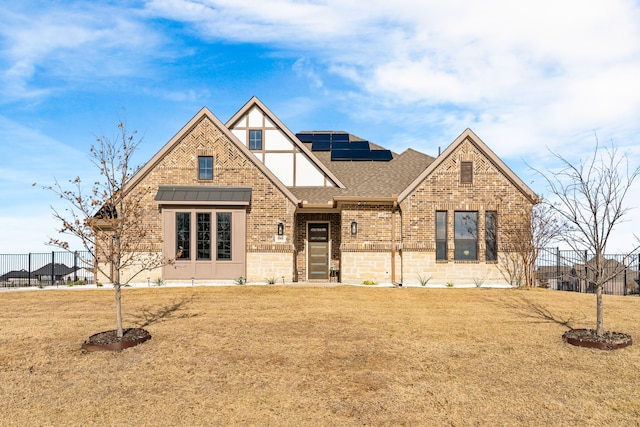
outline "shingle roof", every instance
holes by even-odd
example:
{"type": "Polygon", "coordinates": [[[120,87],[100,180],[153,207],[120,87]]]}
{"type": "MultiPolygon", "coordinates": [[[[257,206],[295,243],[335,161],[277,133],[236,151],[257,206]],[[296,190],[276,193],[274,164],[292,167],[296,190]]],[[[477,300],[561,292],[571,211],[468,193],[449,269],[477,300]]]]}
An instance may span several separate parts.
{"type": "MultiPolygon", "coordinates": [[[[392,160],[387,162],[365,161],[332,161],[330,151],[313,151],[316,158],[320,161],[339,178],[346,188],[324,187],[288,187],[300,200],[315,204],[325,204],[331,202],[334,197],[361,197],[365,198],[378,197],[391,197],[400,193],[436,159],[412,149],[409,149],[400,154],[392,153],[392,160]]],[[[372,149],[381,149],[378,145],[371,143],[372,149]]],[[[357,137],[351,136],[351,140],[361,140],[357,137]]],[[[311,148],[311,143],[305,143],[306,147],[311,148]]]]}
{"type": "MultiPolygon", "coordinates": [[[[54,263],[53,266],[54,276],[61,276],[69,274],[79,269],[78,267],[70,267],[60,263],[54,263]]],[[[42,276],[51,275],[52,269],[52,264],[50,263],[32,272],[32,276],[42,276]]]]}

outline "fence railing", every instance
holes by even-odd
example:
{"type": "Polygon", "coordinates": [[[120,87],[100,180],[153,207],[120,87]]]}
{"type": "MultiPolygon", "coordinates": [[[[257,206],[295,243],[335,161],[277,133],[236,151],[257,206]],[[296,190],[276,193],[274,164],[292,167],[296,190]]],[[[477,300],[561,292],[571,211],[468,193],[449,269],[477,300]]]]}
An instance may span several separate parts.
{"type": "MultiPolygon", "coordinates": [[[[54,251],[49,253],[0,254],[0,287],[35,286],[58,286],[76,283],[95,284],[94,259],[89,251],[68,252],[64,251],[54,251]]],[[[591,267],[594,256],[585,251],[561,250],[557,248],[541,248],[539,252],[536,268],[537,280],[539,285],[550,289],[590,293],[595,292],[591,267]]],[[[608,254],[604,256],[605,275],[608,279],[603,286],[604,294],[621,295],[640,294],[640,253],[631,255],[608,254]]]]}
{"type": "MultiPolygon", "coordinates": [[[[539,250],[536,271],[539,285],[558,290],[591,293],[595,292],[593,267],[594,263],[594,255],[584,251],[561,250],[557,248],[544,248],[539,250]]],[[[604,274],[605,282],[602,289],[604,294],[619,295],[640,294],[640,254],[625,255],[617,254],[608,254],[603,256],[604,274]]]]}
{"type": "Polygon", "coordinates": [[[94,261],[90,252],[85,251],[69,252],[55,251],[48,253],[8,254],[0,254],[0,287],[35,286],[56,286],[85,283],[94,284],[94,261]]]}

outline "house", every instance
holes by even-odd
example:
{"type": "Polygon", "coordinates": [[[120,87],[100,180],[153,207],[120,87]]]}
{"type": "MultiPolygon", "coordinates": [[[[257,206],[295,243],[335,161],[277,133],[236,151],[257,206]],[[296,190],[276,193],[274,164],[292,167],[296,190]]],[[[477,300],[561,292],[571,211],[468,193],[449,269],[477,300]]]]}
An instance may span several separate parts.
{"type": "Polygon", "coordinates": [[[31,276],[27,270],[21,269],[23,270],[13,270],[6,273],[0,276],[0,286],[19,286],[29,284],[31,276]]]}
{"type": "Polygon", "coordinates": [[[78,267],[70,267],[64,264],[60,263],[48,263],[42,267],[32,272],[32,277],[35,277],[38,281],[43,282],[47,281],[51,282],[52,274],[54,278],[54,281],[58,282],[63,280],[74,275],[74,274],[78,269],[78,267]]]}
{"type": "MultiPolygon", "coordinates": [[[[584,260],[587,254],[573,251],[562,251],[563,257],[561,261],[559,250],[556,265],[549,265],[539,266],[537,270],[537,277],[540,284],[551,289],[580,292],[595,293],[595,278],[596,260],[594,256],[585,263],[584,260]],[[583,262],[576,262],[582,258],[583,262]]],[[[639,281],[639,273],[634,267],[631,257],[610,255],[619,259],[607,258],[606,254],[602,260],[603,294],[624,295],[637,293],[639,281]]]]}
{"type": "Polygon", "coordinates": [[[367,279],[378,283],[415,284],[430,277],[432,283],[506,283],[499,270],[500,259],[520,230],[529,226],[531,207],[539,201],[535,193],[502,162],[481,139],[468,128],[436,158],[410,148],[399,154],[343,131],[293,132],[255,96],[224,124],[208,108],[203,108],[134,175],[124,189],[126,195],[137,191],[143,199],[145,228],[150,231],[149,250],[169,257],[179,255],[174,264],[153,270],[150,275],[168,280],[231,280],[243,277],[256,283],[271,278],[296,282],[335,280],[346,283],[361,283],[367,279]]]}

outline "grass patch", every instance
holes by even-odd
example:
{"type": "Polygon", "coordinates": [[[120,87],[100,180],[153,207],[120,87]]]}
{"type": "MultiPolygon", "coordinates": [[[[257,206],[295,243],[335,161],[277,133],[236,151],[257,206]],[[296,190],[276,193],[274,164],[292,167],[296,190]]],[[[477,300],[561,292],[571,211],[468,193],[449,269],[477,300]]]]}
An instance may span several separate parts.
{"type": "MultiPolygon", "coordinates": [[[[127,289],[123,291],[124,326],[144,326],[154,337],[145,344],[117,353],[81,353],[80,345],[90,334],[114,328],[113,293],[105,290],[4,292],[0,296],[0,425],[284,425],[635,425],[640,417],[640,350],[638,344],[612,353],[575,347],[562,343],[561,334],[569,327],[593,327],[595,312],[594,295],[541,290],[500,290],[403,288],[258,286],[225,287],[153,288],[127,289]]],[[[640,298],[605,296],[606,329],[627,332],[640,339],[640,298]]]]}

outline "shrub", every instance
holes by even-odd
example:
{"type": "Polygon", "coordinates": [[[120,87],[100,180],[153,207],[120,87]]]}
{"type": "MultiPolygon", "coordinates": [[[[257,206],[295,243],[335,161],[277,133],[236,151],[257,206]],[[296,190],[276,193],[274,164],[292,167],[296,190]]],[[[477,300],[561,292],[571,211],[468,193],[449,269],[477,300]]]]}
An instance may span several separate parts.
{"type": "Polygon", "coordinates": [[[430,276],[427,278],[424,277],[420,275],[418,275],[419,283],[420,281],[421,286],[426,286],[428,283],[432,278],[432,276],[430,276]]]}

